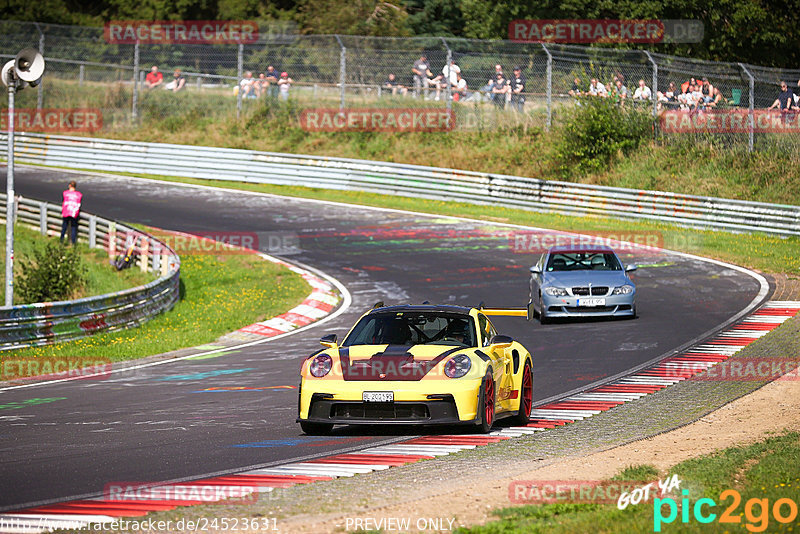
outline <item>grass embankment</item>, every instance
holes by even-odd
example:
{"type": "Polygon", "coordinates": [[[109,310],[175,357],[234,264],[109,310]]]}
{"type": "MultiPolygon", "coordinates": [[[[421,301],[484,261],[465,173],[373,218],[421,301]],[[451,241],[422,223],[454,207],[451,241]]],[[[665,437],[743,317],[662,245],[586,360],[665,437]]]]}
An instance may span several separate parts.
{"type": "MultiPolygon", "coordinates": [[[[128,269],[119,273],[110,266],[107,252],[103,249],[91,249],[84,243],[79,242],[77,246],[87,271],[87,284],[83,287],[75,290],[69,299],[75,299],[118,291],[144,284],[152,280],[153,276],[138,269],[128,269]]],[[[41,247],[45,239],[58,239],[54,237],[44,237],[39,232],[17,224],[14,229],[15,233],[14,246],[15,250],[14,275],[17,282],[22,274],[22,264],[26,259],[31,257],[35,247],[41,247]]],[[[5,223],[0,228],[0,252],[5,250],[5,223]]],[[[4,251],[0,256],[0,272],[5,273],[5,256],[4,251]]],[[[14,304],[26,304],[20,297],[19,292],[14,293],[14,304]]],[[[5,283],[1,293],[4,297],[5,293],[5,283]]]]}
{"type": "MultiPolygon", "coordinates": [[[[798,504],[800,500],[800,466],[796,461],[800,454],[800,434],[784,433],[751,445],[727,448],[716,453],[682,462],[670,470],[669,474],[677,474],[681,488],[663,497],[657,492],[655,497],[675,500],[675,515],[669,523],[666,519],[671,515],[670,505],[651,500],[619,510],[616,505],[572,501],[569,492],[564,492],[560,502],[504,508],[493,513],[500,519],[482,526],[456,530],[458,534],[567,533],[583,532],[604,533],[631,532],[763,532],[791,532],[798,523],[798,504]],[[696,515],[698,500],[706,498],[712,501],[704,501],[699,509],[703,517],[715,516],[709,522],[701,523],[696,515]],[[682,508],[683,498],[688,499],[688,507],[682,508]],[[683,495],[682,490],[688,490],[688,495],[683,495]],[[656,523],[656,517],[665,519],[656,523]]],[[[660,473],[651,466],[637,466],[623,471],[614,479],[630,481],[641,478],[643,486],[659,477],[663,481],[668,478],[668,473],[660,473]]]]}
{"type": "MultiPolygon", "coordinates": [[[[46,107],[57,101],[60,107],[98,107],[103,110],[105,127],[96,136],[145,141],[214,146],[379,160],[608,185],[777,203],[800,204],[800,178],[795,171],[800,163],[800,152],[788,135],[773,134],[771,139],[759,133],[755,142],[763,147],[751,155],[744,151],[746,134],[734,135],[739,141],[735,148],[724,148],[710,140],[697,137],[673,135],[668,143],[647,142],[600,172],[580,175],[562,169],[556,149],[560,131],[543,132],[540,108],[528,105],[527,123],[540,126],[521,126],[519,115],[511,111],[497,112],[489,106],[480,108],[488,122],[502,127],[443,133],[406,133],[368,132],[344,133],[306,132],[299,126],[298,113],[304,107],[339,107],[336,94],[313,96],[310,91],[295,91],[290,104],[267,104],[267,100],[245,100],[241,120],[235,117],[236,102],[230,90],[190,90],[175,94],[165,91],[144,92],[140,97],[140,124],[133,128],[129,125],[130,90],[117,85],[87,83],[80,88],[76,82],[51,79],[45,92],[46,107]]],[[[349,96],[348,105],[354,107],[406,106],[417,107],[434,103],[399,97],[381,99],[349,96]]],[[[22,92],[20,107],[35,107],[35,92],[22,92]]],[[[469,113],[475,105],[454,103],[457,112],[469,113]]],[[[554,124],[559,124],[562,110],[557,106],[554,124]]]]}
{"type": "Polygon", "coordinates": [[[310,293],[311,289],[303,279],[284,268],[253,255],[183,255],[181,266],[181,299],[173,309],[134,329],[95,335],[81,340],[54,345],[0,353],[0,364],[5,359],[59,357],[79,357],[89,360],[94,358],[122,361],[208,343],[224,334],[260,320],[282,313],[298,304],[310,293]]]}

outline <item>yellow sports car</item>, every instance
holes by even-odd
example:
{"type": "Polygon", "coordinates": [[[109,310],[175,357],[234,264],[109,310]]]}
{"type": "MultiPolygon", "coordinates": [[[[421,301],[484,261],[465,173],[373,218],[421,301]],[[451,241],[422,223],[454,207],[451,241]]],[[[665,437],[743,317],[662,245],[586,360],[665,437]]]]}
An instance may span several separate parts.
{"type": "Polygon", "coordinates": [[[363,315],[339,346],[335,333],[322,337],[321,342],[325,348],[307,358],[302,364],[298,422],[306,434],[325,434],[336,424],[454,424],[475,425],[480,432],[489,432],[496,419],[511,417],[514,425],[524,425],[529,421],[533,397],[533,363],[531,354],[519,343],[507,336],[497,334],[488,316],[493,315],[527,316],[526,310],[503,310],[441,305],[415,305],[387,306],[380,303],[363,315]]]}

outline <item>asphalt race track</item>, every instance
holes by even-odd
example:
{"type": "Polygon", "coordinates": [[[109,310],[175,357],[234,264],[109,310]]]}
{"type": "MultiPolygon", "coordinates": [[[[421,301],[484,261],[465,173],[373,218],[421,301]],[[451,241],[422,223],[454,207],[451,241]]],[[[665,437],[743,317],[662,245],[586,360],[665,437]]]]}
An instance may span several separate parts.
{"type": "MultiPolygon", "coordinates": [[[[317,328],[213,358],[182,361],[115,374],[104,380],[84,380],[0,391],[0,406],[37,399],[40,404],[0,409],[0,511],[102,492],[106,483],[166,481],[329,454],[421,432],[413,427],[339,428],[329,437],[305,437],[296,423],[297,390],[269,389],[211,392],[207,388],[297,386],[300,360],[319,348],[318,338],[331,331],[343,336],[360,314],[379,300],[389,303],[446,303],[495,306],[524,306],[527,300],[528,269],[539,256],[512,250],[517,230],[490,222],[466,221],[235,192],[184,187],[122,178],[94,177],[28,168],[16,169],[17,194],[58,203],[68,180],[76,179],[84,196],[83,210],[107,217],[187,232],[257,232],[263,251],[272,242],[300,244],[286,259],[306,263],[340,280],[352,294],[353,306],[339,317],[317,328]]],[[[636,274],[639,319],[541,325],[514,318],[497,319],[498,331],[512,335],[534,353],[536,400],[552,397],[616,374],[674,350],[723,323],[749,305],[760,290],[759,283],[749,275],[708,262],[659,252],[622,259],[644,265],[636,274]]]]}

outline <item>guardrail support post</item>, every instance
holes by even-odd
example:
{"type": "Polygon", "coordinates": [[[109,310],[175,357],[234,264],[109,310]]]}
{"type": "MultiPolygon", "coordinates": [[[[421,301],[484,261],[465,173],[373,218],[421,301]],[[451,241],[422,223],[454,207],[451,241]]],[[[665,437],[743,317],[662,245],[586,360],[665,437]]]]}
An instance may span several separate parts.
{"type": "Polygon", "coordinates": [[[344,110],[345,106],[346,76],[346,48],[343,43],[339,35],[335,35],[335,37],[340,46],[340,75],[339,73],[340,81],[340,110],[344,110]]]}
{"type": "Polygon", "coordinates": [[[40,212],[39,213],[40,233],[43,235],[47,235],[48,225],[48,221],[47,202],[39,202],[39,208],[40,212]]]}
{"type": "Polygon", "coordinates": [[[546,103],[547,107],[546,130],[550,131],[552,124],[552,55],[544,43],[540,43],[547,56],[546,79],[546,103]]]}
{"type": "Polygon", "coordinates": [[[749,136],[748,141],[748,152],[753,152],[754,146],[754,77],[743,63],[737,63],[740,67],[749,78],[749,121],[748,132],[749,136]]]}
{"type": "Polygon", "coordinates": [[[91,248],[96,248],[97,244],[96,245],[97,231],[96,227],[97,223],[96,215],[90,215],[89,220],[89,228],[88,233],[89,231],[88,240],[89,244],[87,245],[91,248]]]}
{"type": "Polygon", "coordinates": [[[152,264],[153,262],[152,268],[153,272],[158,273],[161,269],[161,262],[162,258],[161,256],[162,252],[160,243],[154,240],[152,248],[153,251],[152,256],[152,264]]]}
{"type": "Polygon", "coordinates": [[[139,261],[141,272],[148,272],[149,262],[149,243],[150,245],[149,239],[141,239],[140,252],[139,261]]]}

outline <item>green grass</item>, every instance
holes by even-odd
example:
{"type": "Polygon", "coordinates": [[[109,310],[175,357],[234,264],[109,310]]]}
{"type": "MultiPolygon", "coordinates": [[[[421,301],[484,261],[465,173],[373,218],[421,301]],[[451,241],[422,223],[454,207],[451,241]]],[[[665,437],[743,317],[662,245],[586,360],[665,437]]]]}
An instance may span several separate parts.
{"type": "MultiPolygon", "coordinates": [[[[685,497],[677,491],[663,497],[675,499],[677,515],[673,522],[661,524],[661,532],[792,532],[800,521],[796,518],[788,524],[779,523],[773,514],[774,503],[779,499],[788,499],[797,506],[800,502],[800,464],[796,461],[800,454],[800,434],[793,432],[773,436],[752,445],[728,448],[709,455],[682,462],[670,470],[670,474],[676,474],[681,481],[681,490],[688,490],[689,515],[687,523],[682,523],[681,500],[685,497]],[[711,498],[717,506],[703,506],[703,514],[716,513],[716,519],[708,524],[699,523],[692,514],[695,503],[702,498],[711,498]],[[730,515],[742,521],[738,524],[720,522],[721,513],[734,505],[733,497],[722,494],[725,490],[736,490],[741,496],[741,501],[730,515]],[[750,499],[768,499],[768,515],[762,515],[760,506],[750,499]]],[[[627,532],[640,533],[654,532],[654,504],[653,500],[619,510],[615,504],[600,504],[592,502],[561,502],[504,508],[493,513],[500,519],[481,526],[457,529],[458,534],[573,533],[577,532],[610,533],[627,532]]],[[[651,474],[653,467],[641,466],[623,473],[614,478],[630,479],[630,473],[651,474]]],[[[669,505],[661,503],[659,507],[664,517],[669,517],[669,505]]],[[[790,512],[789,504],[783,504],[781,515],[788,516],[790,512]]],[[[663,472],[660,480],[665,480],[669,474],[663,472]]]]}
{"type": "Polygon", "coordinates": [[[187,255],[182,258],[181,273],[181,298],[172,311],[162,314],[138,328],[102,334],[67,343],[0,353],[0,360],[19,358],[72,357],[108,359],[112,361],[128,360],[211,342],[221,335],[260,320],[282,313],[296,305],[310,292],[310,288],[302,278],[284,268],[253,255],[187,255]]]}
{"type": "MultiPolygon", "coordinates": [[[[118,272],[110,265],[107,252],[103,249],[91,249],[84,243],[78,242],[78,248],[88,272],[88,282],[86,286],[69,297],[74,299],[114,292],[145,284],[154,279],[153,274],[145,273],[136,268],[118,272]]],[[[47,239],[58,239],[54,237],[44,237],[38,232],[19,224],[14,227],[15,233],[14,245],[15,251],[14,274],[16,280],[22,274],[21,265],[21,260],[31,256],[35,246],[47,239]]],[[[0,229],[0,273],[5,273],[5,224],[1,224],[0,229]]],[[[15,293],[14,304],[27,304],[19,299],[19,295],[15,293]]],[[[3,284],[2,293],[4,299],[5,293],[5,284],[3,284]]]]}

